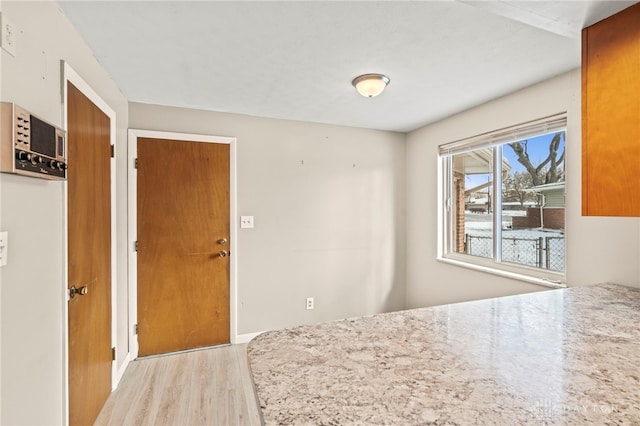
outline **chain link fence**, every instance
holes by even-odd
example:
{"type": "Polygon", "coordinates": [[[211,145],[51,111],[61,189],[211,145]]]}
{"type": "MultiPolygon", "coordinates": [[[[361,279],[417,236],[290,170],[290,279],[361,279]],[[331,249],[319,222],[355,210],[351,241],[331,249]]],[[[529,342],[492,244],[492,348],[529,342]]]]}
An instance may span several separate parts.
{"type": "Polygon", "coordinates": [[[546,260],[547,269],[548,269],[560,272],[564,272],[565,268],[565,244],[564,237],[545,237],[545,244],[547,257],[546,260]]]}
{"type": "MultiPolygon", "coordinates": [[[[503,237],[502,242],[502,261],[524,265],[561,272],[564,272],[564,260],[565,256],[564,237],[503,237]]],[[[492,237],[475,235],[465,234],[465,253],[472,255],[481,257],[492,258],[492,237]]]]}

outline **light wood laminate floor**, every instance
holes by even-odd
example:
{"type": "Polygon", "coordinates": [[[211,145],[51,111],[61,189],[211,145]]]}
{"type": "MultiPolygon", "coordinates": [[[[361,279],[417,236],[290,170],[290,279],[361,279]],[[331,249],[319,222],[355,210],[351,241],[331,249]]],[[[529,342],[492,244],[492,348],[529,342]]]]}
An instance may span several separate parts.
{"type": "Polygon", "coordinates": [[[246,358],[246,345],[231,345],[189,352],[136,360],[129,365],[117,389],[111,394],[96,421],[95,425],[160,425],[185,426],[208,425],[260,425],[260,417],[246,358]]]}

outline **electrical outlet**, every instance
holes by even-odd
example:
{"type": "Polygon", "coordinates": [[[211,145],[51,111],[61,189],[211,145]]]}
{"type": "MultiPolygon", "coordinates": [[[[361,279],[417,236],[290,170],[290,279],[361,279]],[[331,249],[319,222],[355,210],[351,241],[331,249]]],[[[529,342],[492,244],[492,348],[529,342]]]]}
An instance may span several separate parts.
{"type": "Polygon", "coordinates": [[[249,228],[253,228],[254,226],[254,217],[252,216],[241,216],[240,219],[240,228],[248,229],[249,228]]]}
{"type": "Polygon", "coordinates": [[[10,54],[15,57],[16,55],[17,33],[17,28],[14,23],[7,18],[5,14],[0,14],[1,30],[1,38],[0,40],[2,48],[10,54]]]}
{"type": "Polygon", "coordinates": [[[314,308],[314,298],[310,297],[311,298],[306,298],[306,310],[313,310],[314,308]]]}

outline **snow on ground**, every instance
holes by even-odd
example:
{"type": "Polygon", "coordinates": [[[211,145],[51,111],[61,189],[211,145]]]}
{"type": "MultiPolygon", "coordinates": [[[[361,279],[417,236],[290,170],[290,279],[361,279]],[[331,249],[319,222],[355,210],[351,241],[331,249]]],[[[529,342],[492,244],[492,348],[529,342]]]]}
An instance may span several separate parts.
{"type": "MultiPolygon", "coordinates": [[[[515,211],[511,212],[503,212],[502,231],[503,238],[508,237],[528,238],[551,237],[564,237],[564,232],[561,230],[555,230],[540,228],[516,229],[511,229],[512,217],[517,216],[522,216],[524,212],[515,211]]],[[[475,236],[490,236],[493,228],[492,217],[490,214],[465,212],[465,233],[475,236]]]]}

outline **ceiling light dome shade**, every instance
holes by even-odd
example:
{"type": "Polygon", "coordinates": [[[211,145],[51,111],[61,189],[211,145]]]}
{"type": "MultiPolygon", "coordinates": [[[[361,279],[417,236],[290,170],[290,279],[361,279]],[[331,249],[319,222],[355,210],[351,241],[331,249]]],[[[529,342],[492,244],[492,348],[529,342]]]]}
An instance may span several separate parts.
{"type": "Polygon", "coordinates": [[[359,93],[363,96],[370,98],[377,96],[383,91],[390,80],[387,76],[380,74],[365,74],[355,78],[352,82],[353,85],[359,93]]]}

